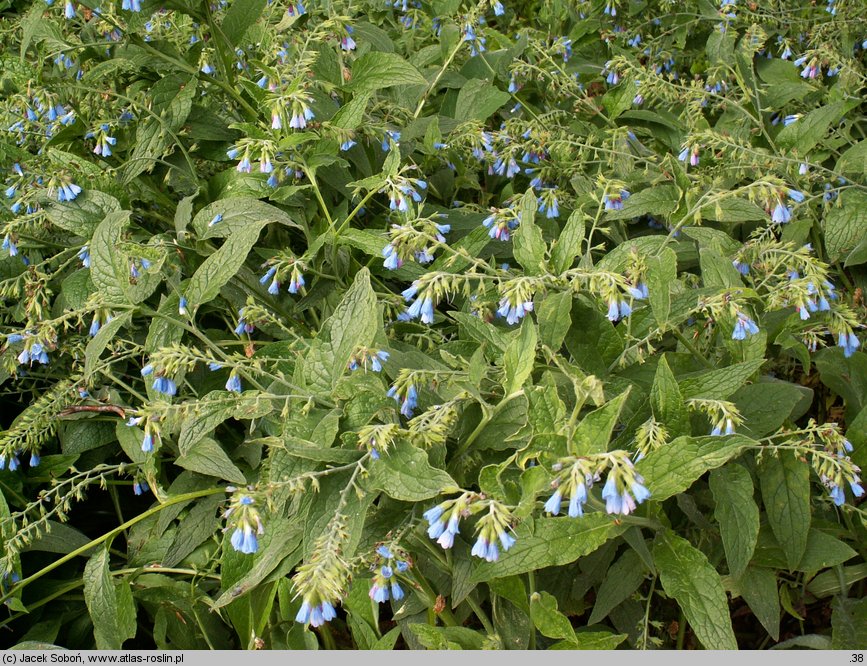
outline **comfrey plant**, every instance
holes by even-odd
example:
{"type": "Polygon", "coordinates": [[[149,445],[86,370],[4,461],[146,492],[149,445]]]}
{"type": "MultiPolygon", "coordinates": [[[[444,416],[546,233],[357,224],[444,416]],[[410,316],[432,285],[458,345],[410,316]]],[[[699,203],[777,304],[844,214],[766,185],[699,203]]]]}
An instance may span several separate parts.
{"type": "Polygon", "coordinates": [[[864,330],[867,241],[863,89],[867,32],[859,3],[794,3],[614,2],[499,2],[181,0],[162,7],[130,0],[85,4],[36,0],[12,3],[0,14],[4,96],[0,102],[0,298],[0,372],[9,411],[0,435],[0,587],[8,644],[114,649],[503,648],[530,649],[862,647],[865,519],[862,468],[867,461],[864,330]]]}

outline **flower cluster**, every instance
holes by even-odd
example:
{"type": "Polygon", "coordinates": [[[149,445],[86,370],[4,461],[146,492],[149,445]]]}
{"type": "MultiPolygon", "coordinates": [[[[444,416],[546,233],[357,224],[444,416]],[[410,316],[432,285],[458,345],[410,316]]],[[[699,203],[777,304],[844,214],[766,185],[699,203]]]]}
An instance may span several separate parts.
{"type": "Polygon", "coordinates": [[[439,214],[428,218],[420,218],[412,222],[402,225],[392,225],[389,234],[390,239],[388,244],[383,248],[382,253],[385,269],[394,270],[399,268],[407,261],[414,260],[423,265],[432,262],[437,244],[442,244],[446,242],[445,236],[451,229],[450,225],[434,221],[444,216],[439,214]]]}
{"type": "Polygon", "coordinates": [[[607,469],[608,473],[601,495],[606,504],[606,513],[626,515],[635,510],[636,506],[650,497],[650,493],[643,484],[645,480],[636,472],[627,451],[613,451],[589,456],[564,458],[553,465],[555,476],[551,484],[554,492],[545,503],[545,511],[553,515],[559,514],[563,500],[568,499],[568,516],[574,518],[584,516],[584,508],[590,497],[589,492],[595,482],[600,480],[603,472],[607,469]]]}
{"type": "Polygon", "coordinates": [[[383,603],[391,599],[395,601],[402,600],[405,594],[398,580],[398,575],[407,572],[410,566],[408,560],[396,558],[391,549],[384,545],[376,547],[376,559],[373,566],[374,574],[368,596],[377,603],[383,603]]]}
{"type": "Polygon", "coordinates": [[[366,347],[362,347],[355,351],[350,358],[348,364],[348,369],[352,372],[361,368],[367,371],[368,365],[373,372],[380,372],[382,369],[382,363],[386,362],[390,356],[389,352],[381,350],[370,349],[366,347]]]}
{"type": "Polygon", "coordinates": [[[470,553],[489,562],[498,561],[500,546],[506,552],[515,544],[515,537],[510,533],[514,519],[510,511],[504,505],[497,501],[472,492],[464,492],[457,498],[445,501],[426,511],[423,516],[428,523],[427,535],[445,549],[449,549],[453,546],[455,538],[460,532],[460,520],[487,510],[480,518],[475,527],[477,539],[470,553]]]}
{"type": "Polygon", "coordinates": [[[256,497],[252,492],[239,490],[230,485],[226,490],[233,493],[229,506],[222,516],[228,521],[224,531],[233,530],[230,540],[233,549],[244,554],[252,554],[257,552],[259,547],[258,539],[264,532],[264,526],[259,512],[256,506],[256,497]]]}

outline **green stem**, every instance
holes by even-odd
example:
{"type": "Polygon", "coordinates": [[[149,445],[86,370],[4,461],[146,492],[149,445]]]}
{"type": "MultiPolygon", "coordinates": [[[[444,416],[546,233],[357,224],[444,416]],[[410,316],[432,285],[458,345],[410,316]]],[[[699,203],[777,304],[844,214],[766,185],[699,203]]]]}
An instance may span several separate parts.
{"type": "Polygon", "coordinates": [[[714,368],[713,364],[704,357],[697,349],[680,331],[674,328],[670,331],[686,349],[703,365],[708,369],[712,369],[714,368]]]}
{"type": "Polygon", "coordinates": [[[678,625],[678,629],[676,649],[681,650],[683,649],[687,622],[682,610],[679,616],[678,625]]]}
{"type": "Polygon", "coordinates": [[[35,581],[76,557],[84,554],[99,545],[113,538],[125,530],[170,506],[207,496],[226,493],[223,487],[204,490],[178,495],[170,498],[164,503],[151,508],[82,546],[76,549],[22,580],[0,597],[0,603],[11,597],[26,586],[35,581]]]}
{"type": "Polygon", "coordinates": [[[643,623],[642,642],[641,650],[646,650],[647,648],[649,626],[651,605],[658,577],[654,576],[648,595],[643,623]]]}
{"type": "Polygon", "coordinates": [[[491,409],[489,413],[482,418],[476,427],[464,441],[463,441],[454,454],[453,461],[457,460],[466,453],[468,449],[494,417],[500,413],[510,401],[519,396],[524,394],[523,388],[505,397],[495,406],[491,409]]]}
{"type": "Polygon", "coordinates": [[[472,594],[471,594],[466,597],[466,601],[482,624],[486,632],[491,636],[495,635],[496,632],[490,620],[485,612],[481,607],[479,603],[474,600],[472,594]]]}

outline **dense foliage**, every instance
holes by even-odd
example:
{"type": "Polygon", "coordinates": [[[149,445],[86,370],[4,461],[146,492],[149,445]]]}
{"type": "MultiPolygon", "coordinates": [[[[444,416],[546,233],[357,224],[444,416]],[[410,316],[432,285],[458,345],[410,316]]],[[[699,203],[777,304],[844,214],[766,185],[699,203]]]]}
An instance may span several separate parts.
{"type": "Polygon", "coordinates": [[[867,647],[867,544],[859,465],[867,462],[867,355],[861,350],[867,258],[866,18],[855,1],[563,0],[219,0],[0,0],[0,167],[3,172],[0,371],[5,405],[0,443],[0,527],[4,644],[113,648],[654,648],[867,647]]]}

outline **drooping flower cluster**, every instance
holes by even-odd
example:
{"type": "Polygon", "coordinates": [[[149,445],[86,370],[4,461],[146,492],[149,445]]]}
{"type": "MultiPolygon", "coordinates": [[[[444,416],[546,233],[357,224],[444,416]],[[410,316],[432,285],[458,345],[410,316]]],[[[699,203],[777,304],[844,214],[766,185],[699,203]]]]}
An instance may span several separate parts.
{"type": "Polygon", "coordinates": [[[141,450],[145,453],[151,453],[161,445],[161,433],[158,419],[154,417],[141,415],[143,416],[131,417],[126,421],[126,425],[130,427],[140,426],[144,423],[144,433],[141,446],[141,450]]]}
{"type": "Polygon", "coordinates": [[[405,559],[396,558],[391,549],[384,545],[380,545],[375,549],[376,556],[373,566],[374,574],[368,596],[377,603],[384,603],[390,599],[398,601],[404,598],[405,593],[398,580],[399,575],[407,572],[411,564],[405,559]]]}
{"type": "Polygon", "coordinates": [[[386,362],[390,356],[389,352],[382,350],[376,350],[365,347],[361,347],[353,353],[348,362],[348,368],[351,372],[360,369],[368,370],[368,365],[373,372],[380,372],[382,369],[382,363],[386,362]]]}
{"type": "Polygon", "coordinates": [[[515,537],[511,534],[513,517],[509,509],[497,501],[472,492],[464,492],[458,497],[441,503],[426,511],[423,515],[428,524],[427,535],[445,549],[450,549],[454,544],[455,536],[460,533],[460,520],[487,510],[477,523],[475,529],[477,538],[471,552],[475,556],[490,562],[498,561],[500,546],[506,552],[515,544],[515,537]]]}
{"type": "Polygon", "coordinates": [[[296,622],[318,627],[335,618],[337,614],[335,607],[342,596],[349,577],[349,567],[340,555],[341,545],[346,539],[345,518],[339,514],[330,521],[323,534],[314,542],[310,556],[306,562],[299,566],[293,578],[297,596],[301,597],[302,603],[295,617],[296,622]]]}
{"type": "Polygon", "coordinates": [[[408,261],[414,260],[423,265],[433,261],[437,244],[442,244],[446,242],[445,235],[449,233],[452,226],[435,221],[444,215],[439,214],[430,217],[418,219],[403,225],[392,225],[389,234],[390,241],[383,249],[384,267],[390,270],[395,270],[408,261]]]}
{"type": "Polygon", "coordinates": [[[245,491],[229,486],[226,490],[233,493],[228,509],[223,513],[223,517],[228,521],[224,531],[232,530],[230,542],[234,550],[244,554],[252,554],[257,552],[259,548],[258,538],[264,533],[264,526],[258,508],[255,494],[249,490],[245,491]]]}
{"type": "Polygon", "coordinates": [[[650,493],[643,484],[645,480],[636,472],[627,451],[614,451],[588,456],[564,458],[553,465],[555,476],[551,484],[554,492],[545,503],[545,511],[553,515],[559,514],[563,501],[568,499],[568,515],[574,518],[584,516],[584,508],[590,497],[590,490],[606,470],[608,475],[602,491],[602,498],[606,503],[606,511],[610,514],[627,515],[635,510],[636,506],[650,497],[650,493]]]}
{"type": "Polygon", "coordinates": [[[387,391],[387,396],[392,398],[400,404],[400,413],[407,418],[410,418],[417,404],[418,398],[418,393],[410,374],[402,370],[398,375],[393,386],[387,391]]]}

